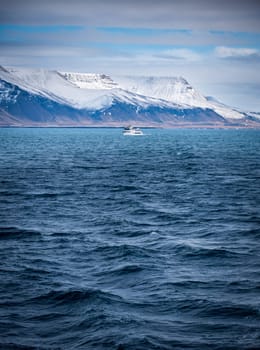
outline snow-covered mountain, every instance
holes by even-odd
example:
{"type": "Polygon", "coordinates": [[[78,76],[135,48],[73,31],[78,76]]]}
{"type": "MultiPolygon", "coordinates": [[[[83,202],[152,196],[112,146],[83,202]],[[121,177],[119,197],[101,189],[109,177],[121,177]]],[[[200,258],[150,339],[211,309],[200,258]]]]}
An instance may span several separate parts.
{"type": "Polygon", "coordinates": [[[125,122],[133,122],[139,125],[153,125],[170,126],[197,123],[216,125],[231,123],[242,124],[257,123],[258,119],[255,115],[250,117],[245,113],[229,107],[211,98],[205,97],[196,90],[182,77],[141,77],[119,76],[108,76],[104,74],[82,73],[63,72],[38,69],[10,68],[0,67],[0,125],[34,125],[38,124],[59,125],[121,125],[125,122]]]}

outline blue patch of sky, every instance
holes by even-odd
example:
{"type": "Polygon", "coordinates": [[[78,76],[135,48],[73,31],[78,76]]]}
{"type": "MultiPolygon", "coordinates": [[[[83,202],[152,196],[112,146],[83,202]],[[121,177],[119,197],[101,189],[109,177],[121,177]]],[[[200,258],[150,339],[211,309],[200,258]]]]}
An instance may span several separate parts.
{"type": "MultiPolygon", "coordinates": [[[[260,33],[258,32],[240,32],[224,31],[216,30],[212,30],[208,32],[214,36],[227,37],[228,37],[241,40],[241,43],[243,40],[243,44],[245,44],[249,47],[260,48],[260,33]]],[[[237,47],[241,47],[241,45],[233,45],[231,46],[237,47]]]]}
{"type": "MultiPolygon", "coordinates": [[[[14,44],[24,43],[25,44],[38,39],[36,38],[32,39],[29,34],[49,34],[70,33],[75,34],[89,29],[89,26],[79,25],[26,25],[4,24],[0,24],[0,42],[5,43],[11,42],[14,44]]],[[[114,43],[112,39],[105,42],[91,42],[82,40],[80,44],[82,47],[87,46],[95,48],[101,48],[106,50],[121,51],[132,53],[136,52],[158,52],[175,49],[189,49],[200,54],[207,54],[211,52],[215,49],[215,45],[197,45],[195,40],[193,44],[185,45],[149,44],[141,43],[114,43]]],[[[194,32],[188,29],[133,28],[125,27],[94,27],[95,30],[104,33],[118,35],[122,34],[127,36],[146,37],[169,35],[175,35],[192,36],[194,32]]],[[[223,37],[230,37],[243,40],[243,44],[239,45],[227,45],[234,47],[244,47],[260,49],[260,33],[252,32],[238,32],[215,30],[211,30],[207,32],[214,36],[223,37]]],[[[77,45],[80,43],[66,42],[66,45],[72,46],[77,45]]],[[[59,42],[59,46],[63,43],[59,42]]],[[[52,44],[50,40],[49,45],[52,44]]]]}
{"type": "Polygon", "coordinates": [[[0,24],[0,42],[5,43],[25,43],[37,41],[37,39],[32,40],[32,35],[37,35],[67,33],[76,33],[83,30],[84,28],[83,26],[73,25],[22,25],[4,24],[0,24]]]}
{"type": "Polygon", "coordinates": [[[105,32],[111,34],[118,34],[140,36],[149,36],[170,34],[174,35],[178,34],[191,35],[193,31],[186,29],[165,29],[145,28],[139,28],[119,27],[97,27],[96,30],[103,32],[105,32]]]}
{"type": "Polygon", "coordinates": [[[233,31],[229,31],[213,30],[208,31],[212,34],[219,35],[223,35],[221,36],[227,35],[237,37],[249,37],[258,38],[260,37],[260,33],[256,32],[247,32],[233,31]]]}
{"type": "MultiPolygon", "coordinates": [[[[90,28],[88,26],[76,25],[24,25],[4,24],[0,24],[0,32],[9,32],[13,31],[17,32],[36,33],[54,33],[66,31],[71,32],[79,31],[90,28]]],[[[95,30],[112,34],[135,35],[146,36],[161,35],[170,34],[174,35],[180,34],[187,35],[191,35],[193,31],[186,29],[164,29],[142,28],[138,28],[116,27],[96,27],[95,30]]]]}
{"type": "Polygon", "coordinates": [[[157,52],[168,51],[176,49],[189,49],[194,52],[202,54],[206,54],[212,52],[215,48],[215,46],[195,46],[178,45],[157,44],[131,43],[125,43],[101,42],[89,42],[84,45],[95,48],[104,49],[108,49],[116,51],[121,51],[135,53],[133,52],[138,52],[142,53],[147,52],[152,52],[156,53],[157,52]]]}

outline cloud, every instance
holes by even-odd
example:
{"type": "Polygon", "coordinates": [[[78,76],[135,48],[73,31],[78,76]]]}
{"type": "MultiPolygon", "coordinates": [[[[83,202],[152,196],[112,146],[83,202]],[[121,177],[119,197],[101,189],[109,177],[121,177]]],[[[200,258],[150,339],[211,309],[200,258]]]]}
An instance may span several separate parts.
{"type": "Polygon", "coordinates": [[[65,0],[47,0],[43,1],[27,0],[2,0],[1,5],[0,22],[4,23],[37,24],[63,24],[97,26],[158,28],[169,28],[199,30],[234,30],[259,32],[260,28],[260,2],[255,0],[220,0],[216,1],[200,0],[161,0],[160,2],[153,0],[133,0],[129,1],[115,0],[75,0],[72,2],[65,0]]]}
{"type": "MultiPolygon", "coordinates": [[[[216,1],[202,0],[133,0],[129,1],[119,0],[46,0],[42,1],[30,0],[1,0],[0,23],[0,64],[6,65],[40,67],[44,68],[113,74],[184,76],[205,94],[214,95],[228,104],[232,92],[232,86],[241,85],[245,86],[253,83],[251,90],[255,91],[260,82],[259,72],[260,54],[260,0],[220,0],[216,1]],[[217,87],[221,85],[231,87],[225,90],[217,87]]],[[[238,102],[245,104],[250,100],[243,90],[244,98],[239,97],[238,102]]],[[[259,105],[258,94],[252,93],[250,103],[255,99],[255,105],[259,105]]]]}
{"type": "Polygon", "coordinates": [[[215,54],[218,58],[227,59],[250,61],[260,61],[260,52],[258,49],[250,48],[239,48],[220,46],[222,47],[216,47],[215,52],[215,54]]]}
{"type": "Polygon", "coordinates": [[[155,55],[157,57],[172,60],[179,60],[189,62],[197,62],[202,60],[203,59],[203,55],[200,54],[195,51],[190,49],[181,48],[179,49],[173,49],[167,50],[155,55]]]}

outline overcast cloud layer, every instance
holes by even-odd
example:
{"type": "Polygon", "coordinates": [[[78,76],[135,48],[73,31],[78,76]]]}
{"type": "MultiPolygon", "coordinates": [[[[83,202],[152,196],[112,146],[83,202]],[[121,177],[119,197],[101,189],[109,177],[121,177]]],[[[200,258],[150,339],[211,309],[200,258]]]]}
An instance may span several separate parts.
{"type": "Polygon", "coordinates": [[[86,72],[93,72],[118,74],[183,76],[203,93],[213,95],[225,103],[249,110],[260,110],[259,94],[260,88],[260,1],[222,0],[215,1],[205,0],[176,0],[146,1],[100,0],[90,1],[77,0],[73,1],[51,0],[40,1],[34,0],[6,0],[1,1],[0,26],[1,64],[9,66],[22,66],[86,72]]]}

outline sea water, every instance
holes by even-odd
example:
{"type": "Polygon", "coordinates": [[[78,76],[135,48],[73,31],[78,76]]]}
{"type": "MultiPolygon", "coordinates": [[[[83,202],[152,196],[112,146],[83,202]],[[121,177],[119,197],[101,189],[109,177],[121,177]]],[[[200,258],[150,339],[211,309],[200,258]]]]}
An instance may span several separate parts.
{"type": "Polygon", "coordinates": [[[19,128],[0,130],[0,349],[105,349],[132,350],[166,349],[231,350],[260,348],[260,247],[259,214],[260,192],[260,130],[176,130],[146,129],[143,136],[122,136],[122,129],[19,128]]]}

